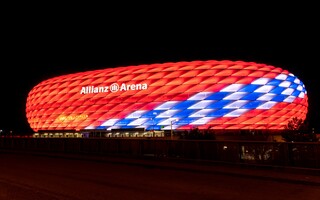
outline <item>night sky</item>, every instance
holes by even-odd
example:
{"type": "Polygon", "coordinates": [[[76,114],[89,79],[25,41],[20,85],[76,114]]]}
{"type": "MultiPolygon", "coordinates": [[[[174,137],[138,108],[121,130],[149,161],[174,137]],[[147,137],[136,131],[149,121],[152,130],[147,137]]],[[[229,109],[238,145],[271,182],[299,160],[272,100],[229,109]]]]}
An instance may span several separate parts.
{"type": "MultiPolygon", "coordinates": [[[[132,17],[115,21],[109,20],[90,20],[83,17],[76,20],[72,17],[65,20],[56,21],[52,18],[44,23],[40,23],[39,16],[20,18],[4,25],[4,34],[2,38],[1,81],[1,112],[0,129],[4,131],[12,130],[16,134],[33,133],[26,119],[25,106],[28,92],[36,85],[42,81],[60,75],[84,71],[133,65],[185,61],[204,60],[236,60],[249,61],[271,65],[285,69],[294,74],[305,84],[309,100],[309,111],[307,118],[310,125],[320,132],[320,100],[319,89],[320,85],[319,66],[319,32],[315,15],[307,12],[307,16],[291,12],[292,17],[286,17],[271,20],[267,18],[252,20],[253,16],[245,18],[219,19],[208,14],[205,18],[180,17],[164,20],[160,18],[146,20],[146,16],[142,17],[132,17]]],[[[262,14],[258,12],[254,14],[262,14]]]]}

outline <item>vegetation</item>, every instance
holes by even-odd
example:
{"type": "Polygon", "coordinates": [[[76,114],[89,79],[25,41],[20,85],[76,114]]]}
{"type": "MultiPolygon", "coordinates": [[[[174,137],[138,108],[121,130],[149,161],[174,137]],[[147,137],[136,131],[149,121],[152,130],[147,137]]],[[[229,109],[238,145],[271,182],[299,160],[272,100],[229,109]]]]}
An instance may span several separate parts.
{"type": "Polygon", "coordinates": [[[196,139],[203,140],[216,140],[214,131],[209,128],[205,130],[200,130],[197,128],[193,128],[193,129],[189,131],[185,131],[182,135],[181,133],[181,139],[187,139],[198,140],[196,139]]]}
{"type": "Polygon", "coordinates": [[[287,142],[312,142],[317,141],[316,135],[312,132],[310,131],[309,126],[306,120],[303,120],[299,118],[295,117],[293,117],[288,123],[286,128],[282,134],[283,139],[287,142]]]}

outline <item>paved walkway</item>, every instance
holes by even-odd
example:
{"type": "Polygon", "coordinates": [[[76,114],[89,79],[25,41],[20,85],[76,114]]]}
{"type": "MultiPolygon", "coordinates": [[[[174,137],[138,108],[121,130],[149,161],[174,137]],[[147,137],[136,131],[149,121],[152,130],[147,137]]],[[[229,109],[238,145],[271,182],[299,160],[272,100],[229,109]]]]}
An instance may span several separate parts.
{"type": "Polygon", "coordinates": [[[227,175],[248,177],[253,178],[274,180],[284,182],[297,183],[301,184],[320,185],[320,169],[273,166],[252,165],[244,164],[238,164],[208,161],[201,161],[177,159],[172,159],[166,158],[160,159],[156,159],[152,157],[144,158],[119,157],[115,156],[106,156],[86,155],[70,154],[27,152],[14,152],[1,150],[0,152],[13,153],[23,153],[36,155],[40,156],[61,157],[68,159],[84,159],[99,162],[107,162],[131,165],[138,165],[153,168],[163,168],[177,170],[195,171],[198,173],[222,173],[227,175]]]}
{"type": "MultiPolygon", "coordinates": [[[[320,169],[297,168],[289,167],[272,166],[250,165],[242,165],[230,163],[226,163],[207,161],[181,160],[173,160],[137,159],[131,159],[133,158],[126,159],[120,158],[109,157],[101,159],[107,162],[125,162],[132,165],[144,165],[149,167],[160,168],[169,168],[178,170],[195,171],[199,173],[221,173],[230,175],[235,176],[240,176],[253,178],[274,180],[282,182],[287,182],[303,184],[318,185],[320,186],[320,169]]],[[[93,159],[97,159],[102,160],[98,157],[93,159]]]]}

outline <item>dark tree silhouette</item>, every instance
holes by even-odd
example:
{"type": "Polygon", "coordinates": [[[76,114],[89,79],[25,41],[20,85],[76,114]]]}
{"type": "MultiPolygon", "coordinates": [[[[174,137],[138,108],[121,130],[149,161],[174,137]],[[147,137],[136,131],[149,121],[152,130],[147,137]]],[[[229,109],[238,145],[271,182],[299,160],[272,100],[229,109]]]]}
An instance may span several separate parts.
{"type": "Polygon", "coordinates": [[[315,134],[309,131],[308,125],[307,121],[296,117],[293,117],[288,123],[286,127],[286,128],[282,134],[283,139],[288,142],[303,142],[316,141],[316,139],[315,134]]]}

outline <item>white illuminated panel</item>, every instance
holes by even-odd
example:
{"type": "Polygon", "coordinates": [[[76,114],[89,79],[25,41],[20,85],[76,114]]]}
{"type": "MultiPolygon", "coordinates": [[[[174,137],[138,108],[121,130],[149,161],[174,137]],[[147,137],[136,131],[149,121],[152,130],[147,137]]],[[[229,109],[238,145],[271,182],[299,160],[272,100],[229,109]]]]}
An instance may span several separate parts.
{"type": "Polygon", "coordinates": [[[101,125],[102,126],[112,126],[120,119],[110,119],[108,120],[101,125]]]}
{"type": "Polygon", "coordinates": [[[241,89],[242,87],[243,89],[244,84],[230,84],[232,85],[228,86],[221,90],[221,92],[235,92],[241,89]]]}
{"type": "Polygon", "coordinates": [[[227,100],[238,100],[242,98],[244,96],[248,94],[247,92],[237,92],[233,93],[229,95],[222,99],[227,100]]]}
{"type": "Polygon", "coordinates": [[[169,118],[173,116],[171,115],[173,115],[179,111],[180,110],[168,110],[166,111],[161,113],[157,116],[155,117],[158,118],[169,118]]]}
{"type": "Polygon", "coordinates": [[[202,109],[206,107],[213,102],[215,101],[212,100],[205,100],[201,101],[187,108],[190,109],[202,109]]]}
{"type": "Polygon", "coordinates": [[[118,129],[122,127],[119,126],[112,126],[106,129],[109,131],[111,131],[113,129],[118,129]]]}
{"type": "Polygon", "coordinates": [[[137,111],[136,111],[132,113],[126,117],[127,119],[134,118],[139,118],[142,114],[146,112],[147,111],[141,110],[137,111]]]}
{"type": "Polygon", "coordinates": [[[288,88],[284,90],[281,94],[286,95],[291,95],[294,91],[294,89],[292,88],[288,88]]]}
{"type": "Polygon", "coordinates": [[[251,84],[258,85],[263,85],[267,84],[270,80],[269,78],[260,78],[256,80],[251,83],[251,84]]]}
{"type": "Polygon", "coordinates": [[[299,84],[302,82],[297,78],[295,78],[294,83],[299,84]]]}
{"type": "Polygon", "coordinates": [[[231,103],[224,107],[225,108],[232,109],[236,109],[240,108],[244,105],[248,103],[250,101],[244,100],[239,100],[237,101],[236,101],[232,103],[231,103]]]}
{"type": "Polygon", "coordinates": [[[286,80],[288,76],[284,74],[281,74],[275,77],[277,78],[274,79],[282,80],[286,80]]]}
{"type": "Polygon", "coordinates": [[[268,93],[269,94],[265,94],[259,97],[257,100],[262,101],[269,101],[275,97],[276,96],[278,95],[274,94],[268,93]]]}
{"type": "Polygon", "coordinates": [[[284,81],[278,85],[281,87],[289,87],[291,84],[292,83],[288,81],[284,81]]]}
{"type": "Polygon", "coordinates": [[[287,102],[290,103],[294,101],[296,97],[292,96],[291,96],[287,97],[287,98],[283,100],[283,102],[287,102]]]}
{"type": "Polygon", "coordinates": [[[261,93],[267,93],[274,88],[274,86],[266,85],[264,86],[262,86],[255,90],[254,92],[261,93]]]}
{"type": "Polygon", "coordinates": [[[259,109],[269,109],[273,107],[273,106],[277,104],[277,102],[269,101],[271,102],[267,102],[263,104],[256,108],[259,109]]]}
{"type": "Polygon", "coordinates": [[[96,127],[90,126],[89,126],[84,129],[94,129],[96,127]]]}
{"type": "Polygon", "coordinates": [[[148,120],[150,119],[147,118],[141,118],[137,119],[128,124],[128,126],[139,126],[148,120]]]}
{"type": "Polygon", "coordinates": [[[247,112],[249,110],[247,109],[239,109],[235,110],[225,115],[225,117],[238,117],[247,112]]]}
{"type": "Polygon", "coordinates": [[[168,110],[169,109],[178,103],[180,102],[176,101],[169,101],[167,102],[166,102],[156,108],[155,110],[168,110]]]}
{"type": "Polygon", "coordinates": [[[302,91],[303,89],[303,88],[300,84],[297,88],[298,91],[302,91]]]}
{"type": "Polygon", "coordinates": [[[188,99],[189,100],[202,100],[211,95],[213,93],[211,92],[202,92],[198,93],[188,99]]]}
{"type": "Polygon", "coordinates": [[[304,98],[305,94],[302,92],[300,92],[299,97],[300,98],[304,98]]]}
{"type": "Polygon", "coordinates": [[[197,112],[196,112],[189,116],[190,117],[204,117],[208,114],[214,110],[212,109],[205,109],[201,110],[197,112]]]}
{"type": "Polygon", "coordinates": [[[213,119],[215,118],[212,117],[204,117],[202,118],[197,120],[189,124],[196,125],[202,125],[207,123],[213,119]]]}

